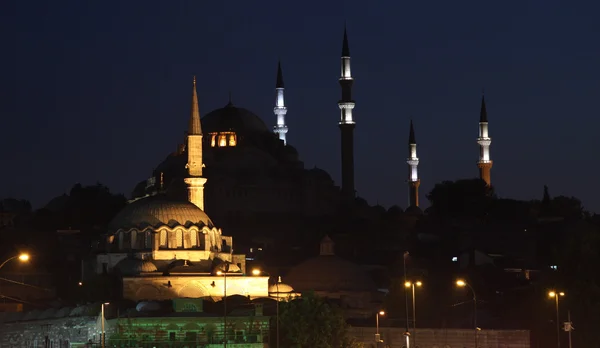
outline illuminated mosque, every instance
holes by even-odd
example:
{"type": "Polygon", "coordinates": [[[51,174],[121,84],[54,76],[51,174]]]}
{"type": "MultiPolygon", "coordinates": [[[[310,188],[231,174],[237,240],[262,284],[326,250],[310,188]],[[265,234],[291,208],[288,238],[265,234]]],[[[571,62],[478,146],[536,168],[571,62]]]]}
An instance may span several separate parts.
{"type": "MultiPolygon", "coordinates": [[[[283,230],[290,236],[291,226],[306,224],[307,219],[336,214],[343,210],[351,210],[356,198],[354,184],[354,131],[356,124],[353,112],[355,104],[352,94],[353,78],[347,33],[344,29],[341,57],[341,74],[339,81],[341,89],[339,126],[341,134],[341,187],[337,187],[329,175],[321,169],[305,169],[296,149],[287,142],[288,127],[286,123],[285,87],[281,63],[278,64],[275,88],[274,127],[268,128],[260,117],[248,110],[234,105],[230,100],[228,104],[201,117],[194,77],[193,84],[191,113],[184,143],[155,168],[151,177],[135,186],[132,200],[114,219],[109,227],[108,252],[97,255],[96,273],[117,273],[123,278],[123,297],[131,300],[210,297],[217,298],[223,296],[224,278],[216,275],[227,267],[231,280],[228,292],[256,298],[269,295],[267,276],[250,276],[245,261],[254,259],[244,254],[236,254],[232,238],[222,234],[222,227],[237,239],[246,237],[245,242],[270,229],[280,238],[283,230]],[[210,212],[212,220],[204,211],[210,212]]],[[[405,213],[413,215],[423,214],[419,207],[419,184],[417,146],[414,126],[411,120],[408,141],[408,207],[405,213]]],[[[306,290],[317,269],[328,267],[335,257],[331,240],[326,236],[326,247],[321,243],[320,257],[314,258],[310,267],[303,263],[289,270],[293,287],[306,290]]],[[[480,177],[490,186],[491,160],[486,107],[482,98],[478,142],[480,149],[479,167],[480,177]]],[[[328,283],[331,275],[346,272],[361,279],[367,279],[354,263],[336,261],[343,269],[329,271],[318,284],[328,283]]],[[[369,292],[376,292],[375,284],[366,288],[364,283],[358,289],[348,286],[345,290],[363,293],[356,302],[371,302],[369,292]]]]}

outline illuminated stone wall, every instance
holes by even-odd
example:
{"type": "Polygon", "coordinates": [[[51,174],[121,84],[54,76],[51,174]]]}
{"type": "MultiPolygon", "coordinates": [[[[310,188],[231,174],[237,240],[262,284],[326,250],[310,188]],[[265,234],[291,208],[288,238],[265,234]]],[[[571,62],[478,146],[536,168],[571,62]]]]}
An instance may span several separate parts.
{"type": "MultiPolygon", "coordinates": [[[[222,298],[224,294],[224,278],[221,276],[150,276],[146,277],[123,277],[123,297],[134,301],[149,300],[164,300],[176,298],[198,298],[203,297],[222,298]]],[[[264,297],[268,297],[268,277],[250,276],[234,276],[232,275],[227,277],[227,296],[237,295],[248,296],[251,298],[264,297]]]]}

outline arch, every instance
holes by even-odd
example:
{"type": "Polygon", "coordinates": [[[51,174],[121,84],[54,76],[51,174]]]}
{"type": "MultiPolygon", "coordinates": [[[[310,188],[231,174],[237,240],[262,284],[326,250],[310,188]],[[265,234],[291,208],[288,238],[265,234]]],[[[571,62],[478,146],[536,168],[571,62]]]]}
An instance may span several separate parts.
{"type": "Polygon", "coordinates": [[[153,286],[149,285],[142,285],[136,292],[136,298],[139,300],[155,300],[160,298],[160,290],[157,288],[153,286]]]}
{"type": "Polygon", "coordinates": [[[192,282],[194,283],[189,283],[183,286],[178,292],[178,298],[200,298],[209,296],[210,294],[203,285],[196,282],[192,282]]]}
{"type": "Polygon", "coordinates": [[[190,322],[183,325],[183,329],[189,331],[200,331],[201,329],[200,325],[197,325],[199,324],[192,322],[190,322]]]}

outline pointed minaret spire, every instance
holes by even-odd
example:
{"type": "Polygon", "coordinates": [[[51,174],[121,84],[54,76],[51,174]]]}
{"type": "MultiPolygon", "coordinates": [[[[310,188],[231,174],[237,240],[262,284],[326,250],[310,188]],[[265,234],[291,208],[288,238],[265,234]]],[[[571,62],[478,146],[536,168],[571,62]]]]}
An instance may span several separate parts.
{"type": "Polygon", "coordinates": [[[419,159],[417,156],[417,146],[414,128],[412,118],[410,124],[409,138],[408,145],[409,156],[406,162],[408,166],[408,180],[407,180],[409,191],[408,198],[408,202],[409,206],[419,207],[419,192],[420,180],[418,174],[418,169],[419,159]]]}
{"type": "Polygon", "coordinates": [[[345,24],[344,29],[343,43],[341,56],[344,57],[350,57],[350,52],[349,47],[347,33],[347,29],[345,24]]]}
{"type": "Polygon", "coordinates": [[[413,124],[413,120],[411,119],[410,123],[409,140],[409,145],[414,144],[416,144],[416,140],[414,128],[413,124]]]}
{"type": "Polygon", "coordinates": [[[285,146],[287,144],[286,135],[288,131],[288,128],[285,122],[285,117],[287,113],[287,109],[285,105],[284,94],[284,83],[282,70],[281,65],[281,61],[279,61],[278,64],[276,86],[276,104],[274,108],[274,113],[276,116],[276,124],[274,127],[274,133],[278,134],[279,139],[283,141],[285,146]]]}
{"type": "Polygon", "coordinates": [[[279,59],[278,63],[277,78],[276,84],[276,88],[285,88],[284,83],[282,70],[281,66],[281,62],[279,59]]]}
{"type": "Polygon", "coordinates": [[[194,76],[193,83],[192,105],[187,138],[187,151],[188,161],[186,165],[188,175],[184,180],[188,187],[188,200],[204,211],[204,197],[203,192],[206,179],[202,177],[204,164],[203,165],[202,132],[197,93],[196,88],[196,79],[194,76]]]}
{"type": "Polygon", "coordinates": [[[485,97],[483,93],[482,92],[482,97],[480,115],[480,122],[488,122],[487,117],[487,112],[485,102],[485,97]]]}
{"type": "Polygon", "coordinates": [[[491,139],[489,136],[487,112],[486,108],[485,99],[483,92],[482,93],[482,98],[480,115],[479,126],[479,136],[477,140],[480,150],[479,160],[477,164],[479,169],[480,178],[485,181],[488,186],[491,186],[491,170],[493,163],[491,159],[490,152],[491,139]]]}
{"type": "Polygon", "coordinates": [[[192,102],[191,113],[189,122],[188,133],[190,135],[201,135],[202,133],[201,126],[199,109],[197,93],[196,88],[196,78],[194,75],[193,80],[193,85],[192,102]]]}
{"type": "Polygon", "coordinates": [[[339,124],[341,132],[341,145],[342,187],[342,194],[347,202],[352,202],[355,197],[354,168],[354,155],[353,132],[355,127],[355,123],[352,112],[355,106],[355,102],[352,98],[352,90],[353,80],[351,72],[351,60],[346,27],[344,27],[344,33],[341,60],[341,76],[339,79],[342,95],[338,103],[341,113],[339,124]]]}

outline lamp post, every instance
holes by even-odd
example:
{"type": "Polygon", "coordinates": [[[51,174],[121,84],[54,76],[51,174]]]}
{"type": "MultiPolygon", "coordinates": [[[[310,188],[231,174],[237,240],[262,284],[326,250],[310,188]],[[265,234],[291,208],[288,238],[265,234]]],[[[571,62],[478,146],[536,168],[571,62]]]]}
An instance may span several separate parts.
{"type": "Polygon", "coordinates": [[[107,302],[101,304],[101,348],[105,348],[105,306],[110,304],[107,302]]]}
{"type": "Polygon", "coordinates": [[[405,282],[405,287],[408,288],[412,288],[412,301],[413,321],[413,325],[414,335],[413,342],[416,347],[416,335],[417,337],[416,331],[417,333],[416,326],[416,304],[415,291],[415,287],[421,287],[423,283],[421,281],[417,281],[413,282],[409,281],[405,282]]]}
{"type": "MultiPolygon", "coordinates": [[[[277,282],[275,283],[276,289],[276,348],[279,348],[279,300],[280,302],[279,294],[280,296],[279,287],[279,283],[281,283],[281,278],[279,275],[277,282]]],[[[252,272],[253,275],[256,276],[263,274],[269,276],[271,275],[258,269],[253,269],[252,272]]]]}
{"type": "Polygon", "coordinates": [[[227,295],[227,274],[229,271],[229,264],[230,263],[226,262],[224,268],[223,266],[223,270],[217,271],[217,275],[223,275],[224,277],[224,295],[223,299],[224,311],[224,347],[227,347],[227,301],[226,303],[227,295]]]}
{"type": "Polygon", "coordinates": [[[560,332],[559,311],[559,297],[565,296],[565,293],[556,291],[552,290],[554,291],[549,291],[548,296],[555,299],[556,315],[556,323],[557,343],[557,348],[560,348],[560,332]]]}
{"type": "Polygon", "coordinates": [[[379,347],[379,343],[382,342],[379,331],[379,317],[385,315],[385,311],[381,310],[376,314],[376,334],[375,336],[376,346],[379,347]]]}
{"type": "Polygon", "coordinates": [[[29,254],[25,253],[20,253],[22,254],[16,255],[14,256],[9,258],[0,264],[0,269],[6,264],[10,261],[18,258],[20,262],[27,262],[30,258],[29,254]]]}
{"type": "Polygon", "coordinates": [[[473,295],[474,310],[473,314],[473,318],[475,334],[475,348],[478,348],[478,331],[479,329],[477,325],[477,298],[476,293],[473,287],[468,283],[464,280],[460,279],[456,281],[456,285],[460,287],[468,287],[471,291],[473,295]]]}

